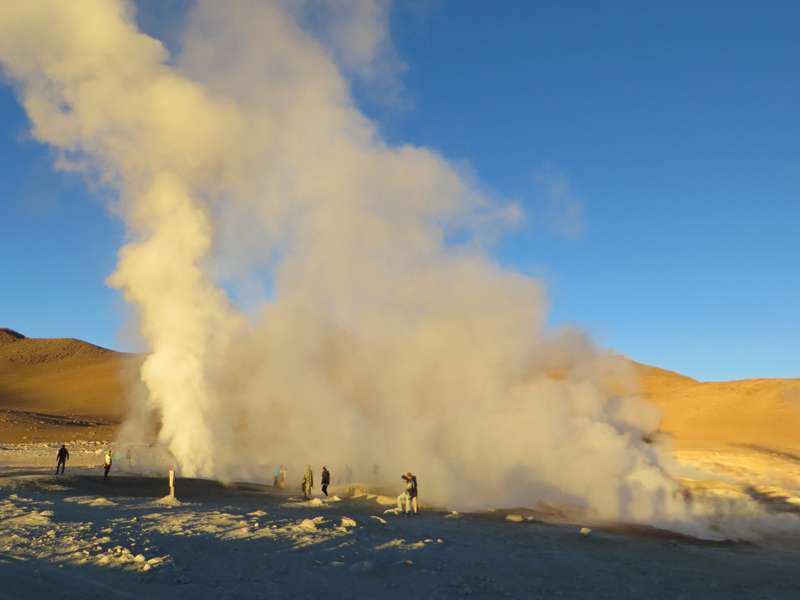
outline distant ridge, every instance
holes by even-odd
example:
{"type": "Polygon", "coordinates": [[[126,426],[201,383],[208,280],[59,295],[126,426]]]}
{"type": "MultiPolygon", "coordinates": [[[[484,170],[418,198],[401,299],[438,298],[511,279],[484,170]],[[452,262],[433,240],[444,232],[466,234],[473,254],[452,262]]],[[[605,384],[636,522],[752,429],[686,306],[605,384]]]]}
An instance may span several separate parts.
{"type": "Polygon", "coordinates": [[[0,328],[0,346],[3,346],[7,344],[10,344],[19,340],[26,339],[25,336],[13,330],[6,328],[0,328]]]}
{"type": "Polygon", "coordinates": [[[665,377],[682,381],[688,383],[699,383],[697,380],[679,373],[665,369],[644,364],[628,359],[635,369],[638,376],[641,377],[665,377]]]}
{"type": "Polygon", "coordinates": [[[13,330],[6,328],[0,328],[0,361],[9,361],[17,363],[34,364],[57,361],[73,358],[79,359],[103,357],[109,355],[115,355],[120,353],[79,340],[71,338],[29,338],[13,330]]]}

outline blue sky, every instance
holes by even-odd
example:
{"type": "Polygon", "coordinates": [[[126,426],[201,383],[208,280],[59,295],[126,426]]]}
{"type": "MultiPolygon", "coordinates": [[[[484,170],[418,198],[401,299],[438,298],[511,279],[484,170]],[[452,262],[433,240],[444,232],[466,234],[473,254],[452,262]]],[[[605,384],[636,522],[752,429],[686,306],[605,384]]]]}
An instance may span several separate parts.
{"type": "MultiPolygon", "coordinates": [[[[499,264],[545,280],[552,302],[551,323],[576,325],[599,342],[634,359],[706,380],[800,376],[800,319],[797,315],[800,209],[800,4],[793,2],[592,2],[447,0],[421,12],[426,3],[399,3],[392,12],[391,33],[397,56],[405,63],[399,100],[387,103],[358,92],[358,100],[391,142],[424,145],[469,168],[490,194],[520,202],[527,218],[489,250],[499,264]]],[[[51,151],[28,138],[26,118],[9,87],[1,86],[0,105],[0,324],[32,337],[76,337],[111,348],[128,349],[119,335],[125,309],[117,293],[104,286],[125,236],[122,226],[75,175],[53,173],[51,151]]],[[[139,3],[141,27],[173,46],[185,1],[165,6],[148,0],[139,3]]]]}

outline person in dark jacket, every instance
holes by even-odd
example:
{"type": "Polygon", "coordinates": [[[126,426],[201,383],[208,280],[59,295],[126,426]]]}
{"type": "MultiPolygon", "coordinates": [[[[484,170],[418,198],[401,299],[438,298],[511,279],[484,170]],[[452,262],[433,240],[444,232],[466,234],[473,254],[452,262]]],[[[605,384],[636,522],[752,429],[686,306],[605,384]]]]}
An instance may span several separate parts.
{"type": "Polygon", "coordinates": [[[59,466],[61,469],[61,473],[63,476],[66,461],[69,460],[69,453],[65,446],[66,445],[62,445],[57,455],[57,460],[56,475],[60,474],[59,473],[59,466]]]}
{"type": "Polygon", "coordinates": [[[406,477],[411,480],[412,484],[411,497],[411,502],[414,516],[419,514],[418,499],[418,495],[417,478],[409,472],[406,477]]]}
{"type": "Polygon", "coordinates": [[[401,475],[401,479],[405,482],[406,486],[404,492],[397,497],[397,509],[401,515],[404,511],[407,518],[410,516],[412,508],[412,499],[413,481],[410,476],[410,472],[408,475],[401,475]]]}
{"type": "Polygon", "coordinates": [[[321,474],[321,488],[326,497],[328,496],[327,489],[330,482],[330,473],[324,465],[321,474]]]}

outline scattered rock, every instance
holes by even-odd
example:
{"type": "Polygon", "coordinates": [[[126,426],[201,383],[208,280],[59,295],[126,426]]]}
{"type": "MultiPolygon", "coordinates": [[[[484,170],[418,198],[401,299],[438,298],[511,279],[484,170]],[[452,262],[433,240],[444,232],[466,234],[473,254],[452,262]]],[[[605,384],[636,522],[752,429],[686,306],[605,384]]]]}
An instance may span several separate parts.
{"type": "Polygon", "coordinates": [[[519,523],[524,521],[525,520],[521,515],[515,514],[507,514],[505,518],[506,520],[519,523]]]}
{"type": "Polygon", "coordinates": [[[138,563],[144,563],[146,559],[145,559],[144,555],[140,554],[139,554],[135,556],[133,560],[138,563]]]}
{"type": "Polygon", "coordinates": [[[91,506],[115,506],[117,504],[107,499],[102,497],[98,497],[88,504],[91,506]]]}
{"type": "Polygon", "coordinates": [[[350,518],[346,517],[342,517],[341,525],[344,527],[355,527],[356,525],[356,521],[350,518]]]}
{"type": "Polygon", "coordinates": [[[590,528],[586,527],[582,527],[580,530],[580,534],[585,535],[583,536],[588,536],[590,535],[592,531],[590,528]]]}
{"type": "Polygon", "coordinates": [[[445,518],[460,518],[463,516],[457,511],[453,511],[449,514],[445,515],[445,518]]]}
{"type": "Polygon", "coordinates": [[[358,573],[363,573],[372,570],[373,566],[371,562],[367,561],[360,561],[362,562],[355,563],[348,568],[351,572],[358,573]]]}
{"type": "Polygon", "coordinates": [[[305,519],[299,524],[298,528],[307,531],[316,531],[316,524],[313,520],[309,519],[305,519]]]}
{"type": "Polygon", "coordinates": [[[401,560],[394,563],[397,565],[401,567],[415,568],[415,564],[410,560],[401,560]]]}
{"type": "Polygon", "coordinates": [[[371,518],[375,519],[381,523],[382,524],[386,525],[387,523],[387,521],[378,516],[372,515],[371,518]]]}

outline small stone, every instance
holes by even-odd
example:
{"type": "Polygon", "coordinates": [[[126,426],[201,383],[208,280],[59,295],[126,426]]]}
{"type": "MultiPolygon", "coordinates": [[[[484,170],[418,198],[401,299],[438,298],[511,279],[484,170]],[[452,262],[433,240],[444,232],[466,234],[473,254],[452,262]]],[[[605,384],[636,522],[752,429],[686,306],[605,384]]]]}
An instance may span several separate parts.
{"type": "Polygon", "coordinates": [[[522,516],[515,514],[509,514],[505,517],[508,521],[520,523],[524,521],[524,519],[522,516]]]}
{"type": "Polygon", "coordinates": [[[138,563],[144,563],[146,559],[145,559],[144,555],[140,554],[139,554],[135,556],[133,560],[138,563]]]}
{"type": "Polygon", "coordinates": [[[307,531],[315,531],[316,529],[316,525],[314,521],[310,519],[304,519],[300,525],[300,529],[301,528],[307,531]]]}
{"type": "Polygon", "coordinates": [[[592,531],[590,528],[586,527],[582,527],[580,531],[581,534],[585,536],[589,536],[590,535],[592,531]]]}
{"type": "Polygon", "coordinates": [[[355,527],[356,525],[356,521],[350,518],[346,517],[342,517],[341,525],[344,527],[355,527]]]}
{"type": "Polygon", "coordinates": [[[371,562],[367,561],[360,561],[362,562],[355,563],[349,567],[349,571],[356,573],[363,573],[371,570],[373,566],[371,562]]]}

